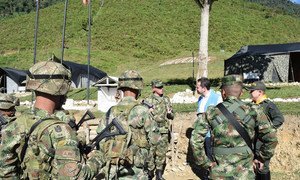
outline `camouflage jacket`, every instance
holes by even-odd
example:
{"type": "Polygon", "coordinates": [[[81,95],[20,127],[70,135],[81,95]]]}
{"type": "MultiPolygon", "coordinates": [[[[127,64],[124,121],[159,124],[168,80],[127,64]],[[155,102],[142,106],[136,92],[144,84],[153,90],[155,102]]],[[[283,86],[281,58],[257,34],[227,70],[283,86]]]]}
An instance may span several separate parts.
{"type": "MultiPolygon", "coordinates": [[[[206,133],[211,130],[213,141],[213,152],[215,161],[219,165],[217,165],[211,169],[211,174],[213,179],[217,178],[232,177],[237,179],[240,178],[245,179],[254,178],[252,163],[254,156],[251,149],[249,148],[244,140],[235,129],[228,121],[222,113],[216,107],[210,106],[205,114],[199,115],[194,125],[194,129],[192,133],[191,141],[190,141],[196,163],[205,168],[209,167],[211,162],[205,154],[204,145],[204,141],[206,133]]],[[[276,130],[272,126],[263,112],[263,109],[256,105],[251,104],[247,104],[234,97],[229,97],[222,103],[229,111],[233,113],[236,118],[247,132],[253,141],[255,134],[263,143],[257,158],[263,162],[273,156],[275,148],[277,144],[276,130]]]]}
{"type": "Polygon", "coordinates": [[[13,141],[11,141],[11,145],[6,145],[6,136],[7,136],[13,140],[11,136],[13,132],[18,131],[17,126],[16,128],[15,123],[16,117],[12,118],[8,118],[10,119],[4,118],[8,121],[6,125],[2,127],[1,134],[1,139],[0,150],[1,148],[0,155],[0,179],[20,179],[20,173],[21,171],[20,164],[17,158],[15,159],[10,157],[13,156],[17,156],[17,154],[11,154],[6,152],[6,149],[10,149],[14,151],[18,148],[18,145],[15,146],[13,141]],[[4,139],[4,142],[1,140],[4,139]]]}
{"type": "Polygon", "coordinates": [[[18,177],[33,179],[33,178],[46,179],[92,179],[98,172],[104,162],[101,154],[97,152],[85,163],[78,148],[78,143],[75,132],[65,123],[59,120],[53,115],[48,115],[47,111],[37,110],[32,114],[22,114],[17,120],[9,124],[3,133],[3,141],[1,145],[0,160],[0,178],[21,179],[18,177]],[[24,161],[20,162],[21,150],[24,144],[25,135],[36,121],[42,119],[44,120],[38,125],[31,135],[28,142],[28,147],[26,151],[24,161]]]}
{"type": "Polygon", "coordinates": [[[161,133],[168,133],[169,123],[168,119],[172,120],[174,119],[174,115],[169,97],[165,96],[160,97],[153,94],[146,98],[146,101],[153,105],[154,107],[153,111],[151,112],[153,115],[155,121],[156,121],[161,133]],[[168,113],[168,109],[172,110],[171,111],[171,113],[168,113]]]}
{"type": "MultiPolygon", "coordinates": [[[[6,129],[5,128],[9,122],[15,121],[16,120],[16,116],[11,117],[5,116],[2,115],[3,120],[2,118],[2,120],[5,122],[1,122],[2,126],[1,124],[0,131],[2,131],[2,129],[6,129]]],[[[2,140],[2,133],[0,133],[0,144],[2,140]]]]}
{"type": "Polygon", "coordinates": [[[258,105],[261,105],[263,108],[265,113],[269,118],[271,121],[273,125],[276,129],[280,127],[283,123],[284,122],[284,118],[282,114],[275,104],[271,101],[269,99],[265,99],[258,105]]]}

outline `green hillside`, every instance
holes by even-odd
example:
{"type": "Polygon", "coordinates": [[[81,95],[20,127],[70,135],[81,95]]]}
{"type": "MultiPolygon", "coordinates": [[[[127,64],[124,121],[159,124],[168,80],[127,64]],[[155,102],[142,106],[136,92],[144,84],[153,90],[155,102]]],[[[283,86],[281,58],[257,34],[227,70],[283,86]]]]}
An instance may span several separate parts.
{"type": "MultiPolygon", "coordinates": [[[[192,55],[193,50],[197,55],[199,36],[200,12],[198,7],[193,0],[184,1],[180,0],[128,0],[124,1],[114,0],[105,1],[103,8],[99,6],[99,2],[93,3],[92,47],[91,64],[113,75],[117,75],[126,68],[136,69],[142,72],[150,78],[158,75],[163,76],[167,79],[188,77],[187,73],[191,73],[191,65],[161,67],[157,65],[168,60],[192,55]]],[[[210,23],[209,46],[210,53],[214,58],[210,68],[213,76],[218,77],[223,75],[222,64],[224,59],[234,54],[241,46],[251,44],[300,42],[300,19],[289,15],[279,14],[264,6],[244,0],[220,0],[215,2],[212,9],[210,23]]],[[[26,69],[33,64],[34,30],[35,11],[30,13],[9,18],[0,19],[0,66],[5,66],[26,69]]],[[[38,61],[45,60],[54,52],[59,58],[61,54],[61,46],[64,2],[40,10],[37,56],[38,61]]],[[[80,1],[69,1],[66,40],[65,59],[81,63],[87,62],[87,33],[86,28],[88,13],[87,7],[82,5],[80,1]]]]}

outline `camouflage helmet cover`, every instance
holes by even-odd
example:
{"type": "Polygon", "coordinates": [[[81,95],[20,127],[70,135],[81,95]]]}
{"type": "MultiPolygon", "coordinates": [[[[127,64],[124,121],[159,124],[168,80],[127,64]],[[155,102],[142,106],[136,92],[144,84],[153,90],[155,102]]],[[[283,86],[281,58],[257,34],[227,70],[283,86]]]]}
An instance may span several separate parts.
{"type": "Polygon", "coordinates": [[[0,109],[2,109],[6,110],[16,106],[19,106],[20,102],[18,97],[17,99],[15,96],[8,94],[0,93],[0,109]]]}
{"type": "Polygon", "coordinates": [[[233,75],[228,75],[223,77],[221,81],[222,81],[221,89],[224,86],[230,86],[236,84],[238,84],[242,85],[243,83],[243,77],[241,75],[235,74],[231,74],[233,75]]]}
{"type": "Polygon", "coordinates": [[[129,88],[133,89],[142,90],[143,88],[143,79],[137,71],[133,70],[128,70],[121,74],[118,80],[118,89],[126,87],[129,88]]]}
{"type": "Polygon", "coordinates": [[[71,74],[71,73],[69,69],[64,66],[60,63],[50,60],[49,61],[45,61],[39,62],[32,66],[29,70],[29,72],[27,76],[26,90],[32,90],[42,92],[53,95],[66,95],[70,87],[71,81],[70,82],[71,74]]]}

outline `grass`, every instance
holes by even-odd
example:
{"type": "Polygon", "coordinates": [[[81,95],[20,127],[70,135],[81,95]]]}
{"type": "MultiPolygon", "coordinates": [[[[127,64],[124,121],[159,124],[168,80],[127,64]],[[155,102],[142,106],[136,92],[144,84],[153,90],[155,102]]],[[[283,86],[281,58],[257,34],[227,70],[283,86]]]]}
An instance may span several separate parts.
{"type": "MultiPolygon", "coordinates": [[[[173,79],[177,77],[186,79],[192,75],[189,67],[173,65],[177,73],[166,74],[163,72],[171,67],[158,67],[161,63],[170,59],[190,56],[194,51],[196,55],[199,44],[199,30],[200,10],[193,0],[184,1],[176,0],[158,0],[148,1],[132,0],[124,1],[112,0],[105,2],[104,6],[100,8],[99,3],[93,3],[93,18],[92,35],[91,64],[111,75],[117,76],[126,69],[136,68],[149,79],[157,72],[163,73],[163,79],[173,79]],[[181,70],[189,72],[187,77],[181,70]]],[[[294,29],[300,29],[300,19],[285,14],[275,13],[272,9],[242,0],[232,0],[228,1],[216,1],[213,6],[210,17],[209,50],[211,55],[217,58],[210,65],[214,67],[213,63],[220,63],[238,50],[241,46],[251,44],[283,43],[300,41],[300,34],[294,29]]],[[[33,64],[33,41],[35,12],[9,18],[0,19],[0,65],[22,69],[27,69],[33,64]]],[[[64,3],[62,2],[41,10],[40,12],[37,51],[37,61],[46,60],[53,52],[60,58],[61,48],[61,39],[64,3]]],[[[80,1],[69,1],[67,21],[65,59],[74,61],[78,63],[87,63],[87,31],[85,31],[87,22],[87,7],[82,5],[80,1]]],[[[222,76],[222,69],[211,68],[210,73],[211,78],[222,76]]]]}
{"type": "MultiPolygon", "coordinates": [[[[193,0],[184,1],[176,0],[158,0],[148,1],[132,0],[124,1],[112,0],[105,2],[104,6],[100,7],[98,2],[93,4],[93,12],[91,64],[113,76],[119,76],[125,69],[135,69],[139,71],[148,85],[152,79],[160,78],[167,83],[166,94],[171,95],[179,91],[183,91],[188,88],[193,88],[193,75],[195,78],[197,71],[197,63],[179,64],[160,66],[164,62],[174,59],[192,56],[192,52],[197,56],[199,45],[199,29],[200,11],[193,0]]],[[[300,29],[300,19],[285,14],[275,13],[272,9],[242,0],[232,0],[228,1],[216,1],[213,6],[210,18],[209,47],[210,61],[208,65],[208,76],[213,82],[214,88],[218,88],[218,83],[223,75],[224,59],[231,57],[242,45],[277,43],[300,42],[300,34],[294,29],[300,29]]],[[[20,69],[27,69],[33,64],[33,41],[35,12],[9,18],[0,19],[0,66],[14,67],[20,69]]],[[[68,9],[68,16],[66,32],[66,40],[65,59],[80,63],[87,64],[87,31],[85,31],[87,23],[87,7],[82,5],[80,1],[70,1],[68,9]]],[[[53,52],[60,58],[61,48],[61,38],[64,3],[59,3],[41,10],[38,35],[37,54],[37,61],[46,60],[53,52]]],[[[279,87],[268,89],[268,96],[272,99],[276,97],[286,98],[293,97],[300,97],[297,87],[279,87]]],[[[68,93],[69,97],[79,101],[87,98],[86,89],[74,89],[68,93]]],[[[183,105],[175,104],[174,107],[177,112],[190,112],[195,110],[195,104],[183,105]]],[[[284,113],[298,113],[294,107],[300,107],[296,104],[288,104],[279,105],[284,113]]],[[[91,88],[89,99],[97,100],[97,88],[91,88]]],[[[145,85],[142,96],[143,98],[151,93],[150,87],[145,85]]],[[[21,100],[31,100],[31,96],[21,98],[21,100]]],[[[246,92],[241,98],[249,98],[246,92]]]]}

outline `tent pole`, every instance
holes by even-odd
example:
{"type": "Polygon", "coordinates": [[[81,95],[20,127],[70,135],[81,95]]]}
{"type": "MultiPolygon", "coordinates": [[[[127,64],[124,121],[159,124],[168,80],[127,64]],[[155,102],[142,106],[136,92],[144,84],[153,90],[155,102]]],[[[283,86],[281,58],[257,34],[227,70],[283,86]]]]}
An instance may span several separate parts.
{"type": "Polygon", "coordinates": [[[62,35],[62,46],[61,59],[61,63],[63,62],[64,56],[65,41],[65,37],[66,25],[67,14],[68,0],[65,1],[64,14],[63,28],[62,35]]]}
{"type": "MultiPolygon", "coordinates": [[[[37,37],[38,33],[39,19],[39,0],[36,0],[36,12],[35,23],[34,38],[34,53],[33,64],[37,63],[36,62],[36,56],[37,52],[36,54],[37,48],[37,37]]],[[[32,91],[31,100],[31,105],[33,105],[34,98],[34,94],[32,91]]],[[[33,109],[33,106],[32,107],[33,109]]]]}
{"type": "Polygon", "coordinates": [[[36,62],[36,58],[37,42],[37,36],[38,30],[39,14],[39,0],[36,0],[36,11],[35,24],[34,39],[34,57],[33,61],[34,59],[33,63],[35,64],[36,62]]]}
{"type": "Polygon", "coordinates": [[[290,66],[291,70],[292,77],[292,81],[295,82],[294,72],[293,71],[293,65],[291,55],[291,53],[289,53],[290,66]]]}
{"type": "Polygon", "coordinates": [[[90,88],[90,55],[91,51],[90,53],[91,45],[91,17],[92,19],[91,14],[91,0],[88,0],[88,27],[88,56],[87,61],[88,59],[88,70],[87,68],[88,73],[87,90],[87,104],[89,104],[90,88]]]}

